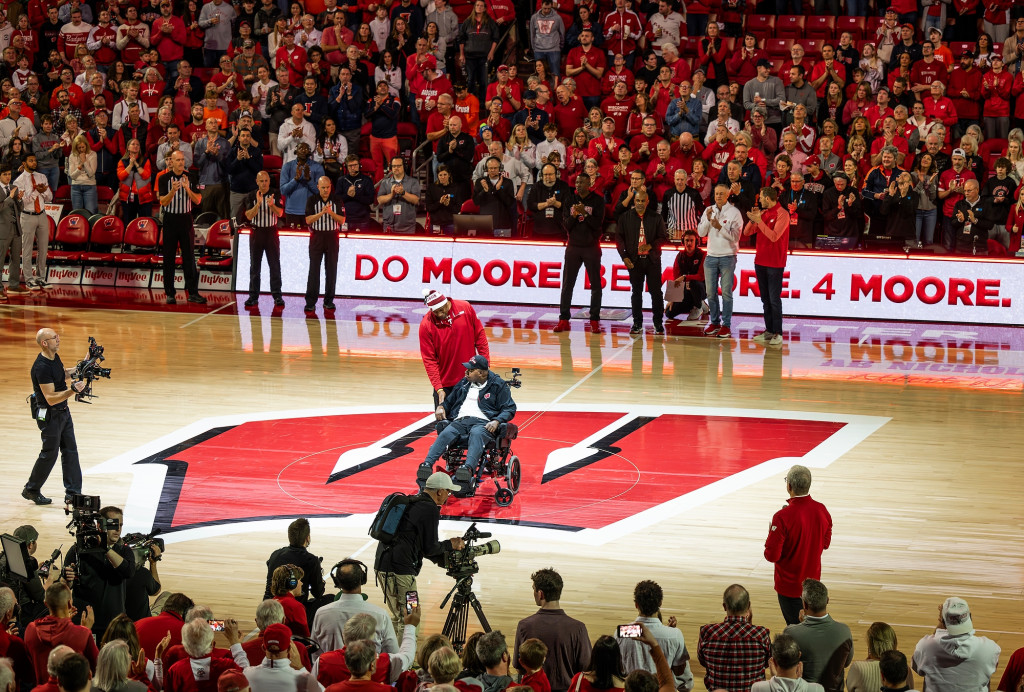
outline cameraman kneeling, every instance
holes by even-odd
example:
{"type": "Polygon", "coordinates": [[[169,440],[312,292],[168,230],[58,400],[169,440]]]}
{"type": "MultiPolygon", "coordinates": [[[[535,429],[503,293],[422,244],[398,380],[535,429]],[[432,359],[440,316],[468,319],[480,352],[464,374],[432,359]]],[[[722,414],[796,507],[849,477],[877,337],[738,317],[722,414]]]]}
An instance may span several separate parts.
{"type": "Polygon", "coordinates": [[[102,636],[111,620],[125,612],[127,583],[135,575],[136,565],[132,549],[125,545],[121,539],[123,512],[118,507],[108,506],[99,510],[100,515],[107,520],[106,529],[107,548],[105,552],[95,552],[81,553],[77,545],[69,549],[65,563],[65,580],[72,588],[74,604],[79,613],[84,613],[90,604],[96,616],[92,628],[95,635],[102,636]]]}
{"type": "Polygon", "coordinates": [[[418,471],[417,479],[420,484],[430,475],[434,464],[449,446],[462,436],[467,434],[469,441],[464,464],[455,472],[454,481],[461,486],[472,485],[486,441],[494,436],[500,424],[510,422],[516,413],[516,406],[512,399],[509,385],[498,375],[490,371],[487,359],[481,355],[477,355],[461,365],[467,368],[466,375],[445,398],[434,412],[438,420],[451,420],[450,424],[441,431],[429,450],[426,458],[418,471]]]}

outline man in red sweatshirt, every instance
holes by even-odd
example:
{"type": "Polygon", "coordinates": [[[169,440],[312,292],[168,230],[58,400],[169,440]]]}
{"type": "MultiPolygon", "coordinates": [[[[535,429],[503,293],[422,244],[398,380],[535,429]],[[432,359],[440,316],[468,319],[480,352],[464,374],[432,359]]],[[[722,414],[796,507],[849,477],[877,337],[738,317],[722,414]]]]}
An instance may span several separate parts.
{"type": "Polygon", "coordinates": [[[59,645],[69,646],[73,651],[84,655],[89,662],[91,667],[95,669],[98,651],[91,630],[94,619],[92,607],[88,606],[81,619],[81,625],[74,624],[71,619],[73,612],[71,591],[62,581],[51,585],[46,589],[44,601],[50,614],[28,624],[25,633],[25,645],[37,679],[41,684],[48,679],[47,665],[50,651],[59,645]]]}
{"type": "Polygon", "coordinates": [[[789,470],[786,477],[787,488],[790,498],[787,505],[773,516],[764,552],[765,558],[775,565],[775,588],[783,615],[788,625],[798,623],[802,602],[801,597],[803,580],[807,578],[820,579],[821,569],[821,555],[830,545],[832,529],[832,519],[825,506],[810,497],[811,473],[807,467],[796,465],[789,470]]]}
{"type": "Polygon", "coordinates": [[[421,355],[426,372],[434,391],[435,408],[442,402],[447,394],[465,375],[465,369],[462,364],[478,354],[490,360],[489,347],[483,326],[471,305],[465,301],[450,299],[437,290],[424,289],[425,303],[429,309],[420,324],[419,333],[421,355]]]}

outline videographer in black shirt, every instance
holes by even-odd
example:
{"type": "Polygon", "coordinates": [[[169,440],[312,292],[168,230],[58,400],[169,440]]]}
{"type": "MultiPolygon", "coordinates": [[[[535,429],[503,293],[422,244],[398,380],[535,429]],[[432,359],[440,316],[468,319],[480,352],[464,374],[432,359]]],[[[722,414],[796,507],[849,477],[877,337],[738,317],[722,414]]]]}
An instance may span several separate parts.
{"type": "Polygon", "coordinates": [[[312,623],[316,610],[320,607],[334,600],[332,595],[325,596],[325,584],[322,567],[322,557],[318,557],[307,550],[311,540],[310,524],[305,517],[293,521],[288,528],[289,545],[274,551],[267,561],[268,569],[264,600],[272,598],[270,587],[273,573],[279,567],[286,565],[295,565],[303,570],[302,592],[296,599],[306,607],[308,622],[312,623]]]}
{"type": "Polygon", "coordinates": [[[395,535],[395,539],[389,544],[379,542],[374,567],[376,574],[376,581],[383,591],[386,605],[391,612],[397,638],[401,641],[404,625],[406,592],[417,590],[416,578],[421,570],[424,556],[439,565],[445,551],[464,549],[465,541],[459,536],[439,542],[437,533],[440,519],[440,509],[454,492],[460,489],[445,472],[435,472],[428,477],[423,491],[412,499],[395,535]]]}
{"type": "Polygon", "coordinates": [[[108,521],[106,528],[107,548],[105,552],[92,552],[82,553],[76,544],[67,553],[64,579],[73,590],[73,603],[79,613],[84,613],[88,605],[92,606],[96,618],[92,630],[98,636],[102,636],[111,619],[125,612],[127,583],[135,575],[136,565],[132,549],[121,541],[121,532],[123,520],[123,510],[109,505],[99,510],[99,514],[108,521]]]}
{"type": "Polygon", "coordinates": [[[82,493],[82,473],[68,401],[71,397],[85,389],[86,381],[75,381],[68,387],[66,378],[74,373],[75,368],[65,368],[58,354],[61,339],[53,329],[44,328],[37,331],[36,340],[41,350],[30,371],[35,399],[38,406],[37,423],[41,431],[42,447],[21,495],[39,506],[51,504],[52,500],[42,495],[41,490],[55,464],[60,451],[66,502],[69,495],[82,493]]]}
{"type": "Polygon", "coordinates": [[[125,597],[125,612],[134,622],[153,615],[149,599],[161,592],[161,585],[158,573],[157,563],[162,553],[163,541],[154,541],[152,544],[133,549],[133,554],[136,566],[135,574],[127,581],[125,597]]]}

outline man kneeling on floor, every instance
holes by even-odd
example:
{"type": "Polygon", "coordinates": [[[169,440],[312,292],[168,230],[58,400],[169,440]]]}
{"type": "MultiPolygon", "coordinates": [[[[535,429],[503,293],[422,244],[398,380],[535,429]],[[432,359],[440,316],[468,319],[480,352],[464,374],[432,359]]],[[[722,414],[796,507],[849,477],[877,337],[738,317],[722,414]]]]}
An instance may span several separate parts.
{"type": "Polygon", "coordinates": [[[500,424],[510,422],[516,413],[516,406],[512,399],[509,385],[497,374],[489,370],[488,360],[483,355],[477,355],[462,364],[466,369],[466,375],[444,399],[434,412],[437,420],[450,420],[449,424],[441,431],[429,450],[425,460],[418,470],[417,479],[421,487],[432,472],[434,465],[447,448],[463,436],[468,437],[468,446],[464,464],[455,472],[454,482],[463,486],[471,484],[486,443],[493,438],[500,424]]]}

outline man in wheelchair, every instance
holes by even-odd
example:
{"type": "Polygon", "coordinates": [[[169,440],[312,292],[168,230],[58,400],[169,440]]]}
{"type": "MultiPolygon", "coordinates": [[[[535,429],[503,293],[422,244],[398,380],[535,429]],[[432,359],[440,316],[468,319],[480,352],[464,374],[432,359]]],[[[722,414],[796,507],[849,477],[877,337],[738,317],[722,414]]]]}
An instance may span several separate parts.
{"type": "Polygon", "coordinates": [[[476,355],[462,365],[466,368],[466,375],[444,399],[434,412],[438,421],[449,421],[442,430],[440,423],[438,437],[431,446],[425,460],[418,470],[417,480],[421,487],[432,472],[434,464],[448,448],[462,438],[469,439],[464,464],[456,470],[453,480],[465,489],[470,489],[475,480],[476,471],[486,444],[493,439],[501,424],[510,422],[516,413],[516,405],[512,399],[509,384],[496,373],[490,371],[488,361],[483,355],[476,355]]]}

